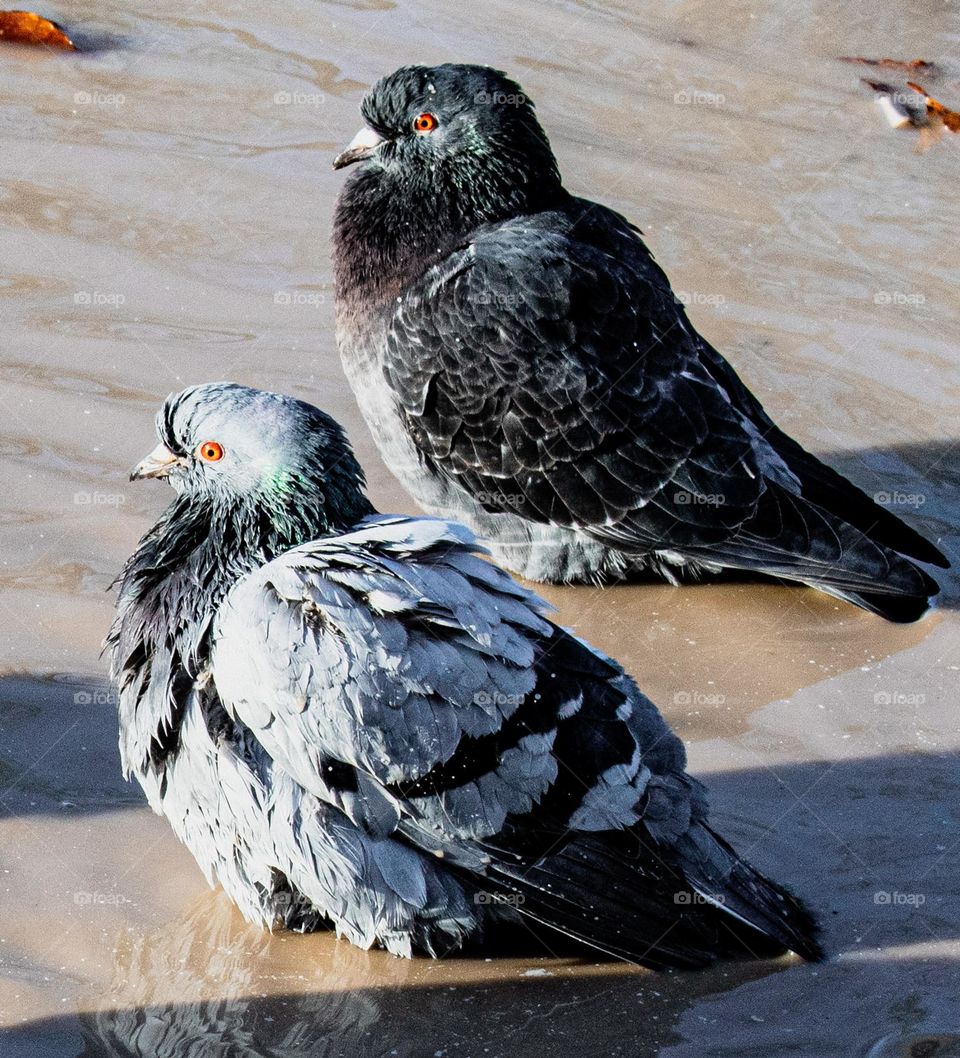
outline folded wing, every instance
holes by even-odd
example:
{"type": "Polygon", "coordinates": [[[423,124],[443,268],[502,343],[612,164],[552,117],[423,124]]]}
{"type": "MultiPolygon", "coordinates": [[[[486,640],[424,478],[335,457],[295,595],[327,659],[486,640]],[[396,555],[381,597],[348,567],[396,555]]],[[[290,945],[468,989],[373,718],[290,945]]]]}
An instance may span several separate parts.
{"type": "Polygon", "coordinates": [[[685,774],[683,747],[621,668],[547,620],[543,603],[477,554],[464,528],[432,519],[377,518],[349,534],[296,548],[240,582],[222,607],[215,623],[211,673],[221,701],[301,788],[320,801],[340,808],[368,836],[440,858],[469,890],[510,896],[520,912],[611,952],[653,964],[701,963],[728,947],[732,933],[716,924],[727,917],[749,932],[755,949],[801,949],[812,927],[797,904],[755,873],[777,913],[754,918],[693,900],[694,886],[722,896],[736,861],[706,830],[702,787],[685,774]],[[599,915],[584,915],[580,893],[596,886],[599,915]],[[660,942],[665,923],[676,932],[670,944],[660,942]]]}
{"type": "Polygon", "coordinates": [[[898,620],[919,617],[938,585],[904,555],[944,565],[940,551],[778,430],[732,369],[694,330],[664,276],[628,224],[609,211],[596,206],[585,221],[547,214],[529,222],[525,217],[480,233],[472,243],[426,275],[401,299],[386,341],[386,374],[413,439],[429,465],[490,508],[582,531],[621,551],[667,551],[698,563],[711,563],[809,582],[898,620]]]}

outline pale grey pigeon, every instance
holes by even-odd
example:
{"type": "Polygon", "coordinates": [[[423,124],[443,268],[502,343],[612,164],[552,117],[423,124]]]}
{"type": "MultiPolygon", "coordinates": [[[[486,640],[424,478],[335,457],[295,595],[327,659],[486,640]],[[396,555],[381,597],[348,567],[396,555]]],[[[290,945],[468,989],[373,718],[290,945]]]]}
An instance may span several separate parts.
{"type": "Polygon", "coordinates": [[[197,386],[168,398],[156,421],[160,444],[131,476],[167,478],[177,495],[125,566],[108,646],[119,694],[121,760],[213,881],[218,880],[250,921],[309,930],[327,922],[359,946],[440,955],[482,936],[492,921],[537,922],[611,954],[650,966],[700,966],[721,955],[819,954],[813,921],[799,901],[748,865],[709,827],[704,787],[685,773],[684,747],[619,665],[549,620],[546,604],[482,556],[469,529],[449,521],[376,514],[363,493],[363,474],[340,427],[321,411],[295,399],[226,383],[197,386]]]}

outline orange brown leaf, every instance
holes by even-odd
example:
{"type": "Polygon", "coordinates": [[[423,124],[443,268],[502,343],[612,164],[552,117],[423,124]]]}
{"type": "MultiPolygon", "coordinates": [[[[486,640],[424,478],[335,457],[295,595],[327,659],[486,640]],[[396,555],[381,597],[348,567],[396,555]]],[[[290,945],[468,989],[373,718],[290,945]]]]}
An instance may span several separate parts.
{"type": "Polygon", "coordinates": [[[53,22],[34,13],[22,11],[0,11],[0,41],[41,46],[66,50],[76,50],[76,47],[60,26],[53,22]]]}
{"type": "Polygon", "coordinates": [[[857,56],[841,56],[840,61],[891,70],[896,70],[906,72],[920,72],[933,73],[936,68],[934,64],[921,59],[907,61],[888,58],[873,59],[857,56]]]}
{"type": "Polygon", "coordinates": [[[951,110],[930,96],[920,85],[907,81],[908,86],[914,91],[925,97],[928,116],[938,119],[946,128],[955,133],[960,133],[960,113],[951,110]]]}

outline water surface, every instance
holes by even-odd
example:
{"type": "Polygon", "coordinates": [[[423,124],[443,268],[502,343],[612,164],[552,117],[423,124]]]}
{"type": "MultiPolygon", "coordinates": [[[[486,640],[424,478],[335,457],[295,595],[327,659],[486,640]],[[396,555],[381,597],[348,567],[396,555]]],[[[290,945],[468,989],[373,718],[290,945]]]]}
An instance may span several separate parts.
{"type": "Polygon", "coordinates": [[[128,485],[126,469],[152,446],[152,415],[163,396],[187,384],[221,378],[288,391],[320,403],[349,428],[381,510],[416,510],[381,465],[341,374],[334,346],[328,227],[341,178],[329,163],[358,127],[357,101],[370,81],[405,61],[481,60],[511,71],[537,103],[571,190],[604,200],[639,223],[698,326],[728,356],[785,427],[872,493],[881,490],[955,559],[960,508],[956,143],[915,155],[910,135],[890,132],[840,54],[919,56],[945,64],[932,93],[960,103],[957,15],[943,4],[856,8],[837,2],[683,3],[319,2],[283,4],[80,1],[46,8],[88,52],[64,56],[5,48],[0,62],[0,734],[0,1054],[17,1057],[378,1055],[513,1058],[539,1054],[705,1056],[957,1055],[960,938],[957,581],[948,579],[941,609],[916,626],[896,627],[806,590],[754,584],[547,590],[562,620],[622,660],[690,743],[691,767],[710,782],[717,824],[762,868],[790,883],[823,917],[828,962],[727,965],[699,975],[661,975],[543,950],[507,958],[401,962],[381,953],[361,953],[329,936],[268,935],[246,926],[119,773],[113,709],[97,653],[111,614],[110,580],[167,498],[160,484],[128,485]]]}

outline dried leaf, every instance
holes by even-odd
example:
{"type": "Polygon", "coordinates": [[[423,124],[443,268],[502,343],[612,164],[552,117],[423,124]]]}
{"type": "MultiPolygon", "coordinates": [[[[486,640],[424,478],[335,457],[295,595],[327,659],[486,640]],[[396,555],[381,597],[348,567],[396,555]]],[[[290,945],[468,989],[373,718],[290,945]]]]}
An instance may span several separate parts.
{"type": "Polygon", "coordinates": [[[59,25],[34,13],[21,11],[0,12],[0,41],[41,46],[66,50],[76,50],[75,46],[59,25]]]}
{"type": "Polygon", "coordinates": [[[924,72],[932,75],[936,70],[935,64],[921,59],[906,61],[887,58],[874,59],[856,56],[841,56],[840,61],[879,68],[909,72],[924,72]]]}
{"type": "Polygon", "coordinates": [[[960,133],[960,113],[949,109],[928,94],[920,85],[907,81],[908,85],[912,90],[925,97],[928,116],[940,122],[953,133],[960,133]]]}

